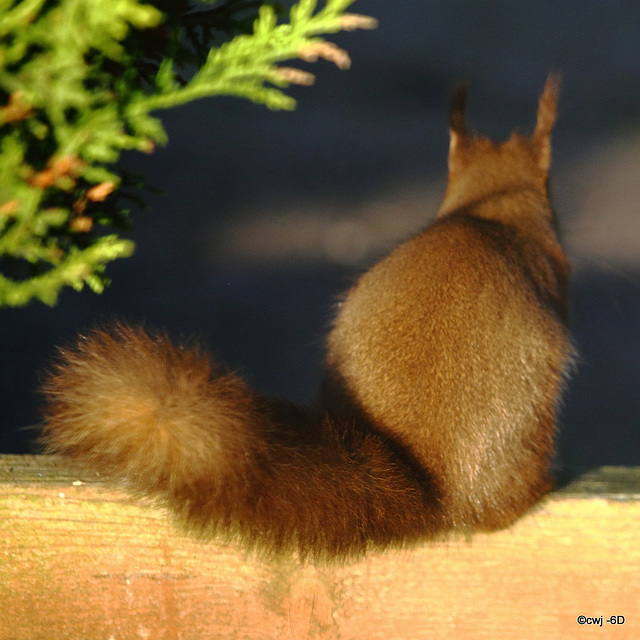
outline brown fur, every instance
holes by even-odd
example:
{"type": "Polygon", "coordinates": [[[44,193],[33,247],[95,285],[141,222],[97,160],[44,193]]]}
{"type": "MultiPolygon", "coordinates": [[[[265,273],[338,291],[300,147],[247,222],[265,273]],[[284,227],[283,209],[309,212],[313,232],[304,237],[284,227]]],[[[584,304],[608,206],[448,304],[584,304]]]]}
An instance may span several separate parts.
{"type": "Polygon", "coordinates": [[[62,353],[44,388],[48,401],[45,437],[51,450],[74,456],[123,482],[134,491],[165,503],[186,527],[202,537],[222,535],[267,552],[297,552],[316,558],[341,558],[455,531],[491,530],[511,525],[553,485],[549,472],[556,410],[570,353],[566,306],[569,265],[555,234],[547,192],[551,131],[555,117],[557,81],[551,76],[540,99],[536,130],[531,138],[515,135],[501,145],[465,132],[463,93],[452,100],[448,189],[434,222],[364,274],[343,300],[328,341],[327,370],[317,408],[305,410],[256,395],[235,375],[223,373],[199,350],[174,347],[166,338],[124,326],[97,331],[62,353]]]}

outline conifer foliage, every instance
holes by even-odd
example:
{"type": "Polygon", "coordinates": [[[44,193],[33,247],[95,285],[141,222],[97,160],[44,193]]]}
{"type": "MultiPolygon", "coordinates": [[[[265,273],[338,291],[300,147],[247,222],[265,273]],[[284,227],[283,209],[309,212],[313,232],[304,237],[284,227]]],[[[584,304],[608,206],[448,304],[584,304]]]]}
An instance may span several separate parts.
{"type": "Polygon", "coordinates": [[[312,85],[314,77],[310,72],[280,64],[286,60],[328,60],[345,69],[351,64],[348,54],[321,36],[343,30],[376,27],[374,18],[344,12],[355,0],[329,0],[320,8],[315,0],[299,0],[286,15],[280,5],[253,0],[199,1],[191,0],[157,0],[146,4],[137,0],[0,0],[0,306],[21,306],[35,299],[54,305],[63,286],[82,289],[85,284],[99,294],[108,282],[104,270],[109,261],[132,254],[135,245],[118,233],[128,228],[127,199],[136,198],[141,185],[117,165],[121,151],[133,149],[149,153],[168,139],[160,121],[150,113],[208,96],[227,95],[242,97],[275,109],[293,109],[296,101],[284,91],[292,84],[312,85]]]}

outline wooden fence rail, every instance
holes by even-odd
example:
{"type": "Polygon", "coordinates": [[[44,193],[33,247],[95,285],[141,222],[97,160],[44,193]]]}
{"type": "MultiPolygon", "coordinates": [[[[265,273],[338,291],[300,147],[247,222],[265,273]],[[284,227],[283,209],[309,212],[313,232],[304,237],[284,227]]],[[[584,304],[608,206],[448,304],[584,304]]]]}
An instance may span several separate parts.
{"type": "Polygon", "coordinates": [[[232,547],[195,541],[175,530],[162,511],[138,503],[59,458],[40,456],[0,456],[0,640],[236,639],[241,640],[296,639],[401,640],[464,639],[564,640],[576,638],[640,638],[640,468],[601,467],[547,497],[536,510],[507,531],[437,544],[425,543],[414,549],[372,555],[359,562],[345,565],[303,565],[293,559],[265,562],[232,547]]]}

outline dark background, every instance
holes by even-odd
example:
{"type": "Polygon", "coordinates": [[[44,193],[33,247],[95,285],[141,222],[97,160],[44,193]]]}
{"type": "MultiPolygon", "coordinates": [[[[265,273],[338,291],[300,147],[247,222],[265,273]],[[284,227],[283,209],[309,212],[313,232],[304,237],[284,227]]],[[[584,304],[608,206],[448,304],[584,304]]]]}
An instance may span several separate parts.
{"type": "Polygon", "coordinates": [[[550,70],[563,73],[560,115],[554,134],[554,160],[551,189],[568,251],[573,261],[573,329],[581,360],[560,415],[559,464],[564,473],[604,464],[639,465],[640,284],[640,3],[596,0],[489,1],[359,0],[350,9],[379,18],[379,30],[336,35],[333,40],[350,51],[353,67],[345,73],[325,62],[305,66],[318,75],[315,87],[291,90],[300,103],[295,113],[274,112],[235,98],[212,98],[161,114],[171,142],[150,156],[127,154],[124,162],[166,192],[148,197],[151,209],[134,214],[135,257],[113,263],[108,270],[114,284],[101,296],[67,291],[53,309],[37,303],[23,309],[0,309],[0,405],[3,416],[0,449],[5,452],[29,452],[39,422],[38,373],[54,354],[54,345],[68,342],[78,331],[115,317],[166,329],[176,338],[200,336],[213,352],[259,389],[303,402],[312,399],[335,297],[366,267],[432,218],[443,194],[446,176],[448,92],[458,80],[471,81],[468,121],[478,130],[499,140],[513,129],[532,130],[538,95],[550,70]]]}

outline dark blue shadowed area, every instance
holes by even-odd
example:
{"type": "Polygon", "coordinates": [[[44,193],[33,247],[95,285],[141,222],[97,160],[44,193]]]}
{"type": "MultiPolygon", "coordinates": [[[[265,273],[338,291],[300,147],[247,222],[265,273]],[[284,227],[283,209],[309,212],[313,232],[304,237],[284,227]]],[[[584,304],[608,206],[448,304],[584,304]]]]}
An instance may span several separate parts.
{"type": "Polygon", "coordinates": [[[303,66],[318,75],[315,86],[291,89],[300,104],[294,113],[275,113],[236,98],[207,99],[161,114],[171,142],[151,155],[128,154],[124,162],[165,192],[147,197],[151,208],[133,214],[136,255],[108,267],[113,283],[102,296],[66,291],[54,309],[35,303],[24,309],[0,309],[0,451],[32,452],[39,422],[38,373],[54,355],[54,346],[70,341],[77,332],[116,317],[165,329],[176,339],[199,337],[215,354],[260,390],[303,402],[312,399],[321,367],[323,342],[338,296],[358,274],[400,240],[429,222],[437,209],[446,180],[448,94],[458,80],[470,81],[468,120],[476,129],[499,140],[515,129],[532,130],[537,98],[549,71],[561,71],[563,78],[558,120],[555,131],[551,189],[565,243],[574,264],[572,318],[580,360],[561,412],[558,465],[561,473],[602,464],[639,465],[640,398],[640,58],[640,4],[618,1],[529,2],[456,0],[448,2],[358,0],[350,10],[379,18],[378,31],[338,34],[333,40],[352,54],[352,69],[343,73],[325,61],[303,66]]]}

